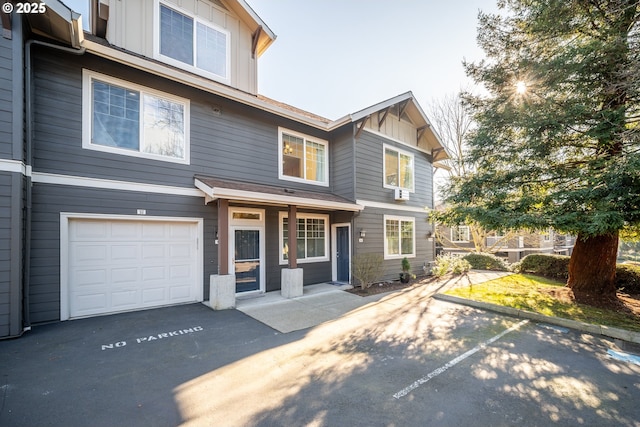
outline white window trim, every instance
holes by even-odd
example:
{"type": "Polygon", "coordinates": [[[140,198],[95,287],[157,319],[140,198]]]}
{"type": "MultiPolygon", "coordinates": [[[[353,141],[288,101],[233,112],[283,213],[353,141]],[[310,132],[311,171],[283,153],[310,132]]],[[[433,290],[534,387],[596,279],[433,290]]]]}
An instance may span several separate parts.
{"type": "MultiPolygon", "coordinates": [[[[83,106],[82,127],[82,148],[87,149],[129,156],[190,165],[190,100],[182,98],[129,82],[89,70],[83,68],[83,87],[82,102],[83,106]],[[115,147],[93,144],[92,140],[93,106],[92,87],[91,83],[94,79],[105,83],[119,86],[140,92],[140,114],[141,118],[140,123],[140,132],[142,136],[143,119],[143,102],[142,95],[147,94],[162,98],[181,104],[184,108],[184,138],[185,142],[184,153],[184,158],[178,158],[131,150],[115,147]]],[[[142,137],[140,142],[142,145],[142,137]]]]}
{"type": "Polygon", "coordinates": [[[454,235],[454,228],[450,228],[450,240],[455,243],[469,243],[470,241],[470,230],[469,226],[465,225],[458,225],[460,226],[455,226],[458,231],[458,233],[459,237],[462,233],[460,233],[460,229],[466,228],[465,229],[467,230],[465,234],[469,238],[465,240],[455,240],[453,239],[454,235]]]}
{"type": "Polygon", "coordinates": [[[193,13],[172,3],[159,0],[155,0],[154,5],[154,59],[156,59],[184,70],[195,73],[222,83],[230,84],[231,39],[231,35],[229,31],[207,20],[200,18],[193,13]],[[164,6],[191,18],[194,22],[193,41],[194,65],[187,64],[167,56],[160,53],[160,4],[164,6]],[[226,35],[225,75],[221,76],[203,69],[197,67],[195,63],[197,56],[197,30],[196,32],[197,23],[200,23],[226,35]]]}
{"type": "Polygon", "coordinates": [[[284,180],[329,187],[329,152],[328,141],[290,130],[285,128],[279,127],[278,130],[278,165],[279,179],[284,180]],[[325,149],[324,175],[325,179],[324,181],[319,181],[309,180],[305,178],[301,178],[284,175],[283,166],[283,133],[296,137],[302,138],[304,141],[305,154],[303,157],[303,164],[302,169],[306,172],[306,143],[311,142],[323,145],[325,149]]]}
{"type": "MultiPolygon", "coordinates": [[[[296,216],[297,219],[324,219],[325,251],[325,257],[319,257],[301,259],[297,259],[298,264],[324,262],[330,261],[329,246],[329,241],[331,237],[329,230],[329,215],[301,213],[299,211],[296,216]]],[[[283,219],[288,217],[288,212],[284,211],[279,211],[279,218],[278,228],[279,232],[279,265],[287,265],[289,261],[284,258],[283,247],[284,247],[283,226],[283,219]]]]}
{"type": "MultiPolygon", "coordinates": [[[[405,257],[410,258],[416,258],[416,217],[410,217],[390,215],[383,215],[383,225],[384,247],[384,259],[401,259],[405,257]],[[387,220],[395,220],[401,222],[413,222],[413,229],[412,243],[413,245],[411,254],[388,254],[388,245],[387,232],[386,226],[387,220]]],[[[401,242],[401,238],[399,242],[400,246],[400,251],[401,253],[402,240],[401,242]]]]}
{"type": "MultiPolygon", "coordinates": [[[[415,193],[415,156],[413,153],[403,150],[391,145],[383,144],[383,154],[382,158],[383,168],[383,187],[390,189],[403,189],[407,190],[411,193],[415,193]],[[411,157],[412,171],[412,188],[404,188],[406,187],[388,185],[386,182],[386,151],[387,149],[398,152],[398,157],[401,154],[411,157]]],[[[399,176],[398,181],[399,183],[399,176]]]]}

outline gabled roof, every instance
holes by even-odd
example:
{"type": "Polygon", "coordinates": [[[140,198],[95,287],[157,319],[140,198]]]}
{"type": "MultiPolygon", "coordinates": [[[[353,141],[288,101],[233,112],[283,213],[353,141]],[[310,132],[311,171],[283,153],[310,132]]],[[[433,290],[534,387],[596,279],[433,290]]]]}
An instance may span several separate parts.
{"type": "Polygon", "coordinates": [[[345,116],[329,124],[329,128],[336,128],[348,123],[358,123],[361,128],[365,126],[367,120],[370,120],[373,115],[382,113],[382,117],[385,117],[392,109],[396,111],[398,116],[407,117],[416,127],[418,133],[417,137],[419,146],[422,145],[432,152],[434,162],[440,161],[449,158],[440,137],[410,90],[409,91],[359,111],[345,116]]]}
{"type": "Polygon", "coordinates": [[[274,41],[277,37],[268,26],[244,0],[221,0],[222,3],[237,14],[244,23],[247,24],[255,38],[256,47],[255,51],[259,58],[274,41]]]}

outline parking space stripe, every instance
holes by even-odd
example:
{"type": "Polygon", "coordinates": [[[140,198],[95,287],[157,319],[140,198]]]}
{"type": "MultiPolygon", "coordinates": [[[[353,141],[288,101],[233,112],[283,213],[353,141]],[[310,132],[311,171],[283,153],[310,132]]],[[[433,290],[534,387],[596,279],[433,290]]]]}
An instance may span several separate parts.
{"type": "Polygon", "coordinates": [[[399,391],[393,395],[394,398],[399,399],[405,396],[418,387],[441,374],[458,363],[479,351],[485,348],[489,345],[498,340],[507,334],[518,329],[525,324],[529,322],[528,320],[523,320],[495,336],[478,345],[472,349],[453,359],[444,365],[399,391]]]}

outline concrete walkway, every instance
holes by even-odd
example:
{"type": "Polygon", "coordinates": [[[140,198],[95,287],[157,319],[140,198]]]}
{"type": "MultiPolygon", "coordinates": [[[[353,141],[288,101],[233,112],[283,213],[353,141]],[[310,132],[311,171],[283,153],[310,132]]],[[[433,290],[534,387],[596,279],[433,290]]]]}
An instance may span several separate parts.
{"type": "Polygon", "coordinates": [[[346,285],[338,286],[327,283],[305,286],[301,297],[290,299],[283,298],[279,291],[270,292],[254,298],[238,299],[236,303],[236,309],[282,333],[286,333],[312,327],[333,320],[361,307],[387,299],[391,295],[402,293],[407,293],[418,288],[422,288],[432,294],[445,288],[464,286],[480,283],[500,277],[511,273],[484,271],[471,271],[467,275],[442,279],[423,285],[415,285],[400,291],[396,291],[364,297],[358,296],[344,291],[351,286],[346,285]]]}
{"type": "Polygon", "coordinates": [[[459,276],[449,276],[423,284],[418,284],[401,290],[364,297],[358,296],[345,291],[348,285],[338,286],[327,283],[305,286],[303,296],[292,299],[286,299],[281,296],[280,291],[269,292],[259,297],[238,300],[236,309],[282,333],[286,333],[316,326],[333,320],[353,312],[360,308],[374,303],[383,304],[403,305],[415,300],[434,298],[456,304],[460,304],[544,323],[570,328],[588,333],[601,335],[623,340],[630,343],[640,343],[640,333],[565,319],[553,317],[497,305],[444,295],[443,293],[450,289],[478,284],[511,274],[510,272],[501,272],[478,270],[472,270],[465,275],[459,276]]]}

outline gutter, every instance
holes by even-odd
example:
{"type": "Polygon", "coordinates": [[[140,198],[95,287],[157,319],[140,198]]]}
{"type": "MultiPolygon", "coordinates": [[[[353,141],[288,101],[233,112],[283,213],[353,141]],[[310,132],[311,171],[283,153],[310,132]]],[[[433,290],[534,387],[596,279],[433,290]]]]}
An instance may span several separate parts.
{"type": "Polygon", "coordinates": [[[74,49],[42,41],[30,39],[26,42],[24,49],[25,68],[24,72],[25,98],[25,153],[26,175],[25,216],[24,220],[25,224],[24,266],[23,287],[23,333],[31,329],[30,315],[30,273],[32,217],[32,175],[31,173],[33,161],[33,124],[34,120],[33,113],[32,76],[32,45],[39,45],[76,55],[83,55],[86,48],[74,49]]]}

